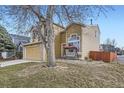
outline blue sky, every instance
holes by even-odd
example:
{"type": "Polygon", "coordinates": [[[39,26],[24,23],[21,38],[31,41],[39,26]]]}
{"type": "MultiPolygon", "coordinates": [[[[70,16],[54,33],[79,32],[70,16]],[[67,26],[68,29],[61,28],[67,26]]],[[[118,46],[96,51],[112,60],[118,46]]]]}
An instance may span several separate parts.
{"type": "Polygon", "coordinates": [[[117,44],[117,46],[122,47],[124,47],[124,6],[114,6],[112,7],[116,10],[114,11],[109,11],[107,14],[107,18],[104,16],[99,17],[97,20],[94,20],[94,23],[98,24],[100,28],[101,34],[101,43],[103,43],[107,38],[114,39],[116,40],[117,44]]]}
{"type": "MultiPolygon", "coordinates": [[[[107,18],[104,16],[100,16],[97,20],[93,20],[94,25],[95,24],[98,24],[101,32],[101,37],[100,41],[102,41],[99,43],[103,43],[107,38],[114,39],[116,40],[117,44],[117,46],[122,47],[124,47],[124,6],[114,6],[112,7],[116,10],[115,11],[111,11],[111,9],[107,14],[107,18]]],[[[11,32],[9,33],[16,33],[13,31],[11,32]]],[[[8,31],[11,29],[7,28],[8,31]]]]}

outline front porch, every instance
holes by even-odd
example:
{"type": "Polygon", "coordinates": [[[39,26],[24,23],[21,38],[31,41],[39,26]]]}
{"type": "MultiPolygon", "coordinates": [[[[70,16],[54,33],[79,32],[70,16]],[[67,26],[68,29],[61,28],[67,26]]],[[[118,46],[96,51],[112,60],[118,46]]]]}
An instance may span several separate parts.
{"type": "Polygon", "coordinates": [[[70,45],[66,46],[68,45],[64,45],[63,47],[63,51],[62,58],[67,59],[74,59],[72,60],[76,59],[79,59],[81,56],[77,47],[70,45]]]}

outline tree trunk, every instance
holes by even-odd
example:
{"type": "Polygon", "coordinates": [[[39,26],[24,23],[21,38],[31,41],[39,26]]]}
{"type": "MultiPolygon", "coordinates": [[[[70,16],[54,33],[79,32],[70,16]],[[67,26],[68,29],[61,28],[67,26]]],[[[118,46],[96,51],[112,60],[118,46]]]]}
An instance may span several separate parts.
{"type": "Polygon", "coordinates": [[[47,52],[48,58],[47,57],[48,60],[48,66],[50,67],[54,67],[56,65],[55,62],[55,52],[54,45],[54,41],[52,39],[48,41],[49,45],[49,47],[47,51],[49,52],[47,52]]]}
{"type": "Polygon", "coordinates": [[[55,50],[54,39],[55,41],[53,27],[53,23],[52,19],[53,15],[54,6],[50,6],[48,7],[47,16],[46,23],[47,35],[47,39],[48,43],[47,41],[47,47],[48,47],[46,51],[47,51],[47,55],[48,65],[50,67],[54,67],[56,65],[55,62],[55,50]]]}

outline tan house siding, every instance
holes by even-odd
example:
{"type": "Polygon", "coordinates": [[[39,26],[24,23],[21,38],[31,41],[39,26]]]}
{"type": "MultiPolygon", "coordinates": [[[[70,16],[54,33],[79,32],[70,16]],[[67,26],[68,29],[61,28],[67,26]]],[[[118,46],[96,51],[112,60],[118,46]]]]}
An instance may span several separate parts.
{"type": "Polygon", "coordinates": [[[60,50],[61,56],[62,58],[63,54],[63,44],[67,43],[66,42],[66,32],[64,31],[65,32],[61,32],[60,35],[60,42],[61,46],[59,50],[60,50]]]}
{"type": "MultiPolygon", "coordinates": [[[[82,30],[81,28],[82,26],[78,24],[72,24],[66,31],[66,43],[67,41],[67,40],[71,35],[76,34],[80,37],[80,41],[82,41],[82,36],[81,38],[82,30]]],[[[80,42],[80,47],[82,47],[82,42],[80,42]]],[[[82,48],[80,48],[80,53],[82,50],[82,48]]]]}
{"type": "Polygon", "coordinates": [[[60,34],[58,34],[57,36],[56,34],[55,41],[55,56],[56,58],[60,58],[61,56],[61,49],[60,51],[61,47],[60,36],[60,34]]]}
{"type": "Polygon", "coordinates": [[[60,33],[60,38],[61,44],[64,43],[66,43],[66,32],[65,31],[60,33]]]}
{"type": "Polygon", "coordinates": [[[56,58],[60,58],[61,56],[61,43],[60,36],[61,38],[60,33],[65,29],[58,27],[60,26],[54,25],[53,25],[55,36],[55,56],[56,58]]]}
{"type": "Polygon", "coordinates": [[[67,38],[71,36],[69,35],[75,34],[75,33],[79,36],[81,36],[81,26],[77,24],[73,24],[75,25],[71,25],[66,31],[66,36],[67,38]]]}
{"type": "Polygon", "coordinates": [[[82,59],[85,59],[83,58],[88,57],[89,51],[95,50],[93,51],[99,51],[100,37],[100,33],[98,28],[96,27],[98,26],[86,26],[88,27],[82,28],[82,51],[83,49],[82,54],[82,59]]]}

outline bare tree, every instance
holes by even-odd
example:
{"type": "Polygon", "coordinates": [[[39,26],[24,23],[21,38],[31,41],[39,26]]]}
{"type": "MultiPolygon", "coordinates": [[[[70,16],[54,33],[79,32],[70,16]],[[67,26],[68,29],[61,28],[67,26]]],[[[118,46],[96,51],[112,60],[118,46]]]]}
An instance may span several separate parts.
{"type": "Polygon", "coordinates": [[[109,38],[107,38],[105,42],[106,45],[110,45],[116,47],[117,43],[115,39],[112,39],[112,40],[109,38]]]}
{"type": "Polygon", "coordinates": [[[116,47],[117,43],[115,39],[114,38],[111,42],[111,45],[115,47],[116,47]]]}
{"type": "Polygon", "coordinates": [[[3,19],[11,25],[20,32],[25,32],[29,30],[33,25],[37,25],[38,29],[38,33],[45,47],[47,55],[48,62],[48,66],[53,67],[56,65],[55,62],[55,58],[54,41],[55,39],[53,25],[54,22],[60,23],[62,25],[67,25],[68,23],[75,22],[79,22],[84,23],[84,21],[88,18],[95,18],[99,16],[100,16],[101,13],[105,15],[106,17],[106,13],[107,11],[108,13],[108,8],[111,8],[110,6],[79,6],[81,5],[75,6],[64,6],[66,5],[56,6],[52,5],[46,6],[35,6],[27,5],[25,6],[1,6],[0,8],[1,12],[0,14],[5,15],[3,19]],[[5,20],[8,18],[10,20],[5,20]],[[47,34],[42,34],[45,33],[47,34]],[[107,8],[105,7],[109,7],[107,8]]]}
{"type": "Polygon", "coordinates": [[[105,42],[106,45],[111,45],[111,41],[110,38],[107,38],[105,42]]]}

